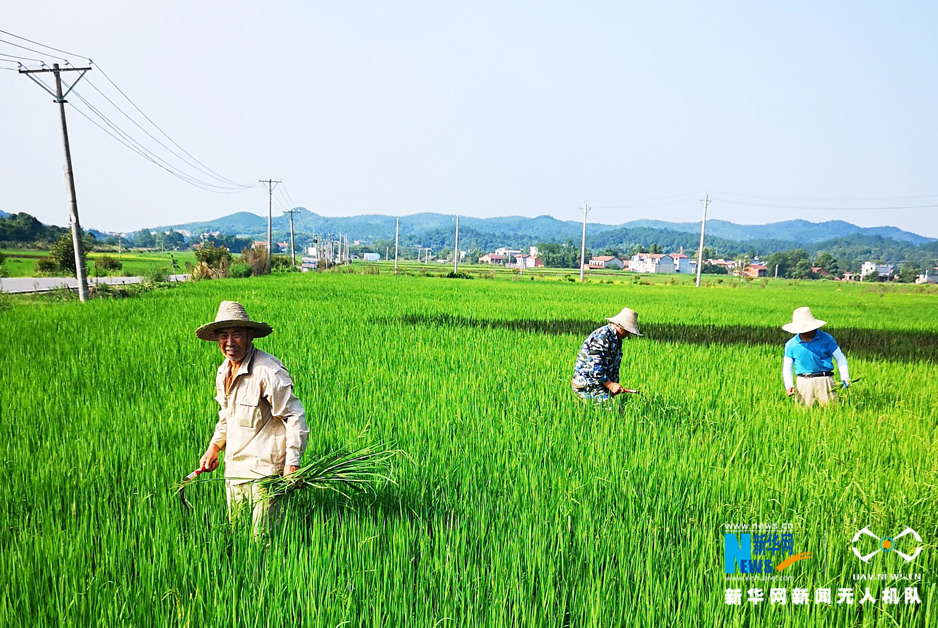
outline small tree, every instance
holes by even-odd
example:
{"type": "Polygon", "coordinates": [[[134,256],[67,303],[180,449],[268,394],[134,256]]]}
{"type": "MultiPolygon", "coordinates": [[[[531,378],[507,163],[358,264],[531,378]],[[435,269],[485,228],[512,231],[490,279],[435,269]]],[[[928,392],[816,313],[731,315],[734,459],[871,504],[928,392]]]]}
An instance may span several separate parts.
{"type": "Polygon", "coordinates": [[[906,283],[914,283],[918,273],[918,269],[914,264],[906,263],[901,267],[897,277],[899,282],[906,283]]]}
{"type": "MultiPolygon", "coordinates": [[[[50,248],[50,256],[55,262],[55,270],[68,273],[73,276],[77,276],[74,250],[71,235],[62,235],[50,248]]],[[[85,251],[85,244],[84,240],[80,240],[83,255],[85,251]]]]}
{"type": "Polygon", "coordinates": [[[241,252],[241,261],[245,263],[251,267],[251,274],[257,276],[265,274],[267,266],[267,253],[266,246],[261,245],[256,247],[246,248],[241,252]]]}
{"type": "Polygon", "coordinates": [[[217,278],[226,277],[231,260],[231,255],[227,248],[223,246],[216,247],[213,243],[208,243],[195,251],[195,256],[197,260],[197,267],[194,273],[195,278],[200,279],[217,278]]]}
{"type": "Polygon", "coordinates": [[[879,281],[879,275],[878,271],[874,270],[867,274],[863,279],[863,281],[871,282],[875,282],[879,281]]]}

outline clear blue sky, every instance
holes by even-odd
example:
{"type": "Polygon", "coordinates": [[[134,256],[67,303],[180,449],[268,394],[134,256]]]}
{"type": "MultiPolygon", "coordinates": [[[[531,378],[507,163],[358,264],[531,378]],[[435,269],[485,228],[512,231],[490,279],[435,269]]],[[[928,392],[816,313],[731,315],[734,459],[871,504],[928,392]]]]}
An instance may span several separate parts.
{"type": "MultiPolygon", "coordinates": [[[[590,202],[593,222],[619,223],[639,218],[699,221],[701,194],[712,193],[711,217],[749,224],[791,219],[846,220],[866,227],[888,224],[938,238],[938,209],[822,211],[805,207],[938,206],[938,5],[912,2],[734,3],[447,2],[54,2],[7,0],[0,16],[0,29],[92,58],[164,131],[208,167],[239,183],[282,178],[294,203],[324,215],[436,212],[481,216],[546,214],[576,220],[578,203],[590,202]],[[771,199],[890,199],[849,202],[775,200],[771,199]]],[[[259,188],[229,195],[211,194],[183,183],[122,147],[70,108],[68,116],[83,225],[116,231],[211,218],[238,211],[265,212],[266,196],[259,188]]],[[[4,70],[0,74],[0,210],[30,212],[48,223],[67,224],[57,111],[51,99],[25,77],[4,70]]],[[[173,161],[86,83],[76,90],[126,132],[173,161]]],[[[142,124],[147,124],[97,71],[90,80],[142,124]]],[[[0,42],[0,54],[36,55],[0,42]]]]}

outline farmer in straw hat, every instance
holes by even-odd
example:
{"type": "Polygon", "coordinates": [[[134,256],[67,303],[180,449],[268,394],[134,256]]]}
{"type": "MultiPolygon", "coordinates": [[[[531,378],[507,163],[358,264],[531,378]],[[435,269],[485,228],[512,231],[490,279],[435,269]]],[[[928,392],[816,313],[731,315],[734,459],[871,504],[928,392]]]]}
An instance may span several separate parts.
{"type": "Polygon", "coordinates": [[[622,340],[630,335],[642,336],[637,327],[637,314],[629,308],[625,308],[613,318],[607,318],[609,324],[594,330],[583,343],[577,356],[572,384],[573,392],[584,399],[601,402],[626,391],[618,382],[622,352],[622,340]]]}
{"type": "Polygon", "coordinates": [[[840,377],[845,388],[849,386],[850,380],[846,357],[832,336],[819,328],[827,323],[815,318],[808,307],[801,307],[793,311],[792,322],[781,327],[786,331],[795,335],[786,343],[783,361],[783,379],[787,394],[791,397],[797,393],[798,397],[808,408],[816,402],[822,406],[826,405],[835,400],[833,373],[833,361],[836,361],[840,377]],[[792,369],[797,377],[797,387],[792,378],[792,369]]]}
{"type": "Polygon", "coordinates": [[[230,519],[234,522],[244,510],[251,508],[254,533],[258,536],[272,531],[279,525],[282,505],[278,498],[268,498],[254,479],[282,473],[287,474],[296,471],[306,447],[308,431],[303,405],[293,392],[293,382],[285,367],[277,358],[254,347],[253,339],[268,336],[273,330],[267,323],[252,321],[240,303],[224,300],[220,305],[215,321],[202,326],[196,332],[197,338],[217,343],[225,359],[216,373],[216,399],[221,407],[217,424],[209,445],[200,462],[200,469],[211,472],[219,466],[219,452],[225,450],[226,493],[230,519]]]}

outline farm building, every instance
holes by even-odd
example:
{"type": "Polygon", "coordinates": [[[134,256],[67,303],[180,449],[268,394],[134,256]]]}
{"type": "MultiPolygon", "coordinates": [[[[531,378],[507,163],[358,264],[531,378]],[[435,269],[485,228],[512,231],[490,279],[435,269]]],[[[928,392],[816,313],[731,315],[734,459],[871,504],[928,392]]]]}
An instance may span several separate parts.
{"type": "Polygon", "coordinates": [[[480,264],[501,265],[505,265],[505,255],[498,254],[494,253],[490,253],[482,256],[478,260],[480,264]]]}
{"type": "Polygon", "coordinates": [[[894,274],[894,270],[893,266],[870,261],[866,261],[861,266],[860,277],[862,281],[869,275],[875,272],[882,279],[891,279],[894,274]]]}
{"type": "Polygon", "coordinates": [[[589,268],[594,269],[622,269],[624,266],[623,261],[614,256],[599,256],[592,258],[589,262],[589,268]]]}
{"type": "Polygon", "coordinates": [[[744,277],[752,278],[767,277],[767,267],[761,264],[749,264],[744,268],[742,272],[744,277]]]}
{"type": "Polygon", "coordinates": [[[931,270],[927,270],[923,273],[918,275],[915,280],[915,284],[938,284],[938,268],[936,268],[931,270]]]}
{"type": "Polygon", "coordinates": [[[379,262],[381,258],[380,253],[364,253],[362,256],[364,261],[369,262],[379,262]]]}
{"type": "Polygon", "coordinates": [[[664,254],[638,253],[632,257],[629,263],[629,269],[634,272],[645,273],[666,274],[675,272],[675,265],[674,260],[670,255],[664,254]]]}
{"type": "Polygon", "coordinates": [[[811,273],[816,277],[832,277],[831,273],[822,267],[811,267],[811,273]]]}
{"type": "Polygon", "coordinates": [[[520,268],[523,263],[524,268],[544,268],[544,263],[542,259],[536,255],[519,255],[517,266],[520,268]]]}
{"type": "Polygon", "coordinates": [[[691,264],[689,258],[682,253],[673,253],[669,256],[674,260],[675,270],[676,273],[692,273],[691,264]]]}

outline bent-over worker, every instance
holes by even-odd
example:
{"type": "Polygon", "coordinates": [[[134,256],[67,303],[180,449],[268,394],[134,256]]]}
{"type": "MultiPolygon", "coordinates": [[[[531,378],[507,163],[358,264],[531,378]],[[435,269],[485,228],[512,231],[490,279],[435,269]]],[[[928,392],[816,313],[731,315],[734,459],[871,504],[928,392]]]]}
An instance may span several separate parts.
{"type": "Polygon", "coordinates": [[[632,335],[642,336],[637,326],[637,314],[629,308],[625,308],[613,318],[607,318],[608,324],[593,331],[582,344],[576,360],[574,374],[571,384],[574,392],[583,399],[602,402],[625,391],[619,383],[619,374],[622,355],[622,340],[632,335]]]}
{"type": "Polygon", "coordinates": [[[785,345],[782,376],[788,397],[796,395],[809,408],[816,402],[823,407],[835,400],[833,361],[836,361],[840,378],[845,388],[849,386],[850,380],[847,359],[833,337],[819,328],[827,323],[815,318],[808,307],[802,307],[794,310],[791,323],[782,326],[783,330],[795,334],[785,345]],[[793,381],[792,370],[798,379],[793,381]]]}
{"type": "Polygon", "coordinates": [[[229,516],[233,523],[247,509],[251,509],[254,534],[258,536],[272,532],[279,526],[282,514],[281,498],[272,498],[253,480],[296,471],[306,447],[308,432],[303,405],[293,392],[293,382],[286,368],[277,358],[254,347],[253,339],[268,336],[273,330],[267,323],[252,321],[240,303],[224,300],[220,305],[215,321],[202,326],[195,332],[199,339],[216,342],[225,358],[216,375],[216,399],[221,407],[217,424],[209,445],[200,462],[200,469],[211,472],[219,466],[219,451],[225,450],[226,492],[229,516]]]}

